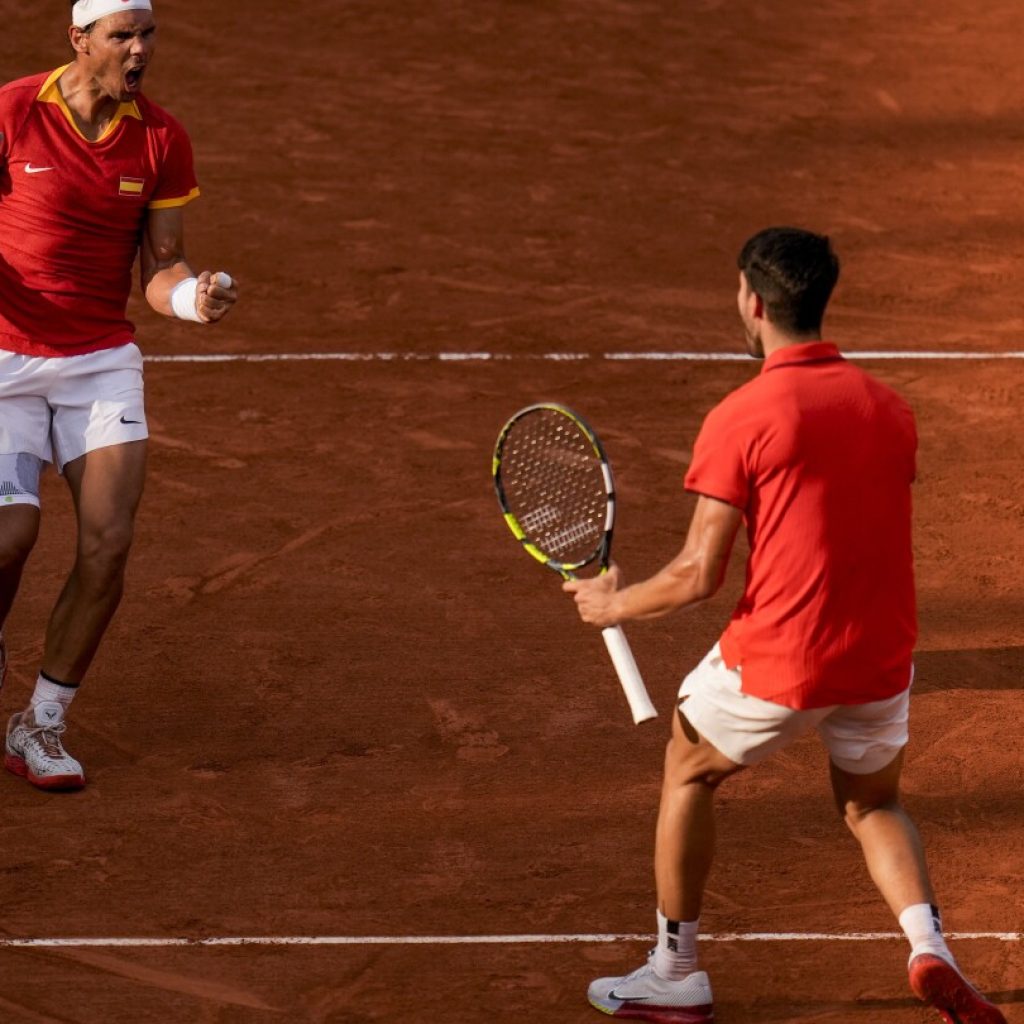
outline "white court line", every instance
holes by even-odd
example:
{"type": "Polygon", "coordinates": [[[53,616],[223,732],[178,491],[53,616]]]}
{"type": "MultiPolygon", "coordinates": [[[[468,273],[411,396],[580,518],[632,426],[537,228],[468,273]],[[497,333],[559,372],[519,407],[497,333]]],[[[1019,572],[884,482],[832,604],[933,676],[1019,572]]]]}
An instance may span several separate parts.
{"type": "MultiPolygon", "coordinates": [[[[175,938],[54,938],[27,939],[0,938],[0,948],[151,947],[437,945],[608,943],[653,941],[653,936],[636,934],[588,934],[436,936],[318,936],[175,938]]],[[[490,362],[531,361],[572,362],[593,361],[712,362],[750,362],[752,357],[743,353],[697,352],[637,352],[597,353],[539,353],[444,352],[428,353],[392,352],[248,353],[149,355],[144,358],[151,363],[240,363],[325,361],[350,362],[490,362]]],[[[699,935],[700,940],[707,942],[860,942],[904,939],[901,932],[865,932],[861,933],[728,933],[699,935]]],[[[995,352],[947,351],[862,351],[845,351],[847,358],[862,360],[1023,360],[1024,351],[995,352]]],[[[1023,932],[958,932],[946,934],[952,940],[992,940],[1015,943],[1024,940],[1023,932]]]]}
{"type": "MultiPolygon", "coordinates": [[[[237,363],[328,361],[351,362],[501,362],[524,361],[579,362],[585,361],[642,362],[752,362],[751,356],[743,353],[701,352],[637,352],[582,353],[542,353],[440,352],[432,353],[389,352],[254,353],[147,355],[144,360],[151,363],[237,363]]],[[[996,360],[1024,360],[1024,351],[993,352],[945,351],[864,351],[844,351],[847,357],[856,360],[935,360],[958,361],[996,360]]]]}
{"type": "MultiPolygon", "coordinates": [[[[429,945],[511,945],[638,942],[651,943],[656,937],[642,934],[521,934],[515,935],[415,936],[275,936],[184,938],[0,938],[0,948],[83,948],[110,947],[133,948],[191,947],[429,945]]],[[[904,940],[903,932],[875,932],[829,933],[797,932],[793,933],[715,933],[698,935],[699,941],[725,943],[752,942],[772,943],[793,942],[860,942],[904,940]]],[[[1024,940],[1023,932],[947,932],[946,937],[952,940],[995,940],[1005,942],[1019,942],[1024,940]]]]}

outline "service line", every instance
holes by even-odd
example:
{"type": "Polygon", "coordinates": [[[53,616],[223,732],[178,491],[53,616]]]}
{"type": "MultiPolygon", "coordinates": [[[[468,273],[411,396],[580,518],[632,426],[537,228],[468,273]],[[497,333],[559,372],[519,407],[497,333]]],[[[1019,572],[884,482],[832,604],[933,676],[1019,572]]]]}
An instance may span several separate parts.
{"type": "MultiPolygon", "coordinates": [[[[750,355],[737,352],[705,352],[679,351],[673,352],[637,351],[600,353],[560,352],[536,353],[446,352],[425,353],[405,352],[320,352],[191,354],[147,355],[144,360],[153,363],[238,363],[326,361],[357,362],[523,362],[539,361],[560,362],[752,362],[750,355]]],[[[1024,360],[1024,351],[991,352],[957,351],[846,350],[843,355],[855,360],[904,360],[911,361],[934,360],[957,361],[1001,360],[1024,360]]]]}
{"type": "MultiPolygon", "coordinates": [[[[108,947],[131,948],[271,946],[482,945],[585,944],[629,942],[649,943],[655,939],[652,935],[634,934],[513,934],[507,935],[377,936],[247,936],[191,938],[147,938],[143,937],[99,938],[89,937],[67,938],[0,938],[0,948],[85,948],[108,947]]],[[[751,942],[772,943],[799,942],[862,942],[904,940],[902,932],[861,932],[839,933],[804,932],[781,933],[753,932],[749,933],[712,933],[699,935],[699,941],[725,943],[751,942]]],[[[949,940],[992,940],[1006,942],[1021,942],[1024,936],[1023,932],[950,932],[945,934],[949,940]]]]}

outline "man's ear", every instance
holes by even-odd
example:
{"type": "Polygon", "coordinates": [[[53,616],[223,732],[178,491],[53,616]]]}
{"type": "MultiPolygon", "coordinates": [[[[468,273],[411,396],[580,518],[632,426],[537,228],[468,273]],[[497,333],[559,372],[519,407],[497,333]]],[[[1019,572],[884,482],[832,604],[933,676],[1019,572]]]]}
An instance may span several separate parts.
{"type": "Polygon", "coordinates": [[[757,319],[765,319],[764,310],[764,305],[763,300],[760,295],[754,293],[755,300],[754,311],[754,317],[757,319]]]}
{"type": "Polygon", "coordinates": [[[73,50],[77,53],[89,54],[89,47],[90,35],[79,28],[73,25],[69,27],[69,39],[73,50]]]}

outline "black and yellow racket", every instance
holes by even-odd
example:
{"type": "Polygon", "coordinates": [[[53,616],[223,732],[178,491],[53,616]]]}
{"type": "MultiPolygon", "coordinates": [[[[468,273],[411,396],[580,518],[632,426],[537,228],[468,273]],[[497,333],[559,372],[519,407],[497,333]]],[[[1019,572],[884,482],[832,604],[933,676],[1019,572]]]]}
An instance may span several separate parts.
{"type": "MultiPolygon", "coordinates": [[[[578,570],[597,564],[601,573],[608,571],[615,514],[615,495],[611,470],[604,451],[595,433],[578,414],[559,404],[543,403],[527,407],[515,413],[500,431],[493,459],[493,475],[497,496],[509,528],[531,556],[566,579],[574,579],[578,570]]],[[[637,725],[657,716],[621,626],[603,628],[602,634],[637,725]]]]}

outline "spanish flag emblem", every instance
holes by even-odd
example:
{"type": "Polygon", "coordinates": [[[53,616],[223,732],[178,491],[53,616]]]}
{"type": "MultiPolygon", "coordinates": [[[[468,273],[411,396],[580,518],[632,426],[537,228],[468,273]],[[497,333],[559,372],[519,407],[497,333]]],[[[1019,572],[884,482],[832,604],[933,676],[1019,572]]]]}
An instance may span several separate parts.
{"type": "Polygon", "coordinates": [[[145,179],[121,176],[120,181],[119,194],[122,196],[138,196],[142,195],[145,184],[145,179]]]}

